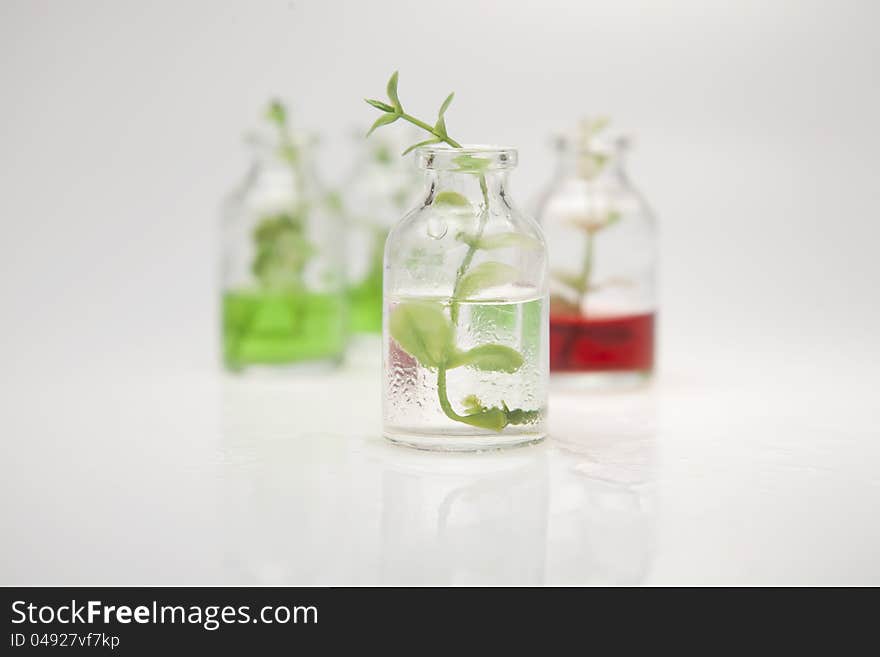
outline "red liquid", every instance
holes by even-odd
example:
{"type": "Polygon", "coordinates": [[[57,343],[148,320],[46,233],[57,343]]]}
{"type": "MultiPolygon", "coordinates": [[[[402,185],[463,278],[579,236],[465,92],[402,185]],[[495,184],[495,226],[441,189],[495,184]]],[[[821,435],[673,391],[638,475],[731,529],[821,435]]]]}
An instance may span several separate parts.
{"type": "Polygon", "coordinates": [[[559,315],[550,317],[550,370],[558,372],[646,371],[652,370],[654,361],[654,313],[608,317],[588,317],[559,315]]]}

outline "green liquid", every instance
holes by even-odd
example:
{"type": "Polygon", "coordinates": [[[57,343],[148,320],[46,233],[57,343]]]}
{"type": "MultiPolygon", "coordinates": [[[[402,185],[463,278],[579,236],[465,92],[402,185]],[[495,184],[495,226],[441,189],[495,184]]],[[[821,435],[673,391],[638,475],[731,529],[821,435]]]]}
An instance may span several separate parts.
{"type": "Polygon", "coordinates": [[[350,288],[348,292],[350,328],[355,333],[372,333],[379,334],[382,330],[382,273],[380,269],[378,272],[373,272],[357,285],[350,288]]]}
{"type": "Polygon", "coordinates": [[[380,334],[382,330],[383,296],[383,257],[385,241],[387,233],[385,229],[379,228],[374,230],[373,240],[370,257],[371,265],[367,274],[359,283],[350,287],[348,291],[349,311],[349,325],[352,332],[380,334]]]}
{"type": "Polygon", "coordinates": [[[341,358],[345,347],[345,312],[344,301],[340,295],[287,292],[253,291],[230,291],[223,295],[223,330],[224,362],[228,369],[238,371],[249,365],[275,365],[341,358]]]}

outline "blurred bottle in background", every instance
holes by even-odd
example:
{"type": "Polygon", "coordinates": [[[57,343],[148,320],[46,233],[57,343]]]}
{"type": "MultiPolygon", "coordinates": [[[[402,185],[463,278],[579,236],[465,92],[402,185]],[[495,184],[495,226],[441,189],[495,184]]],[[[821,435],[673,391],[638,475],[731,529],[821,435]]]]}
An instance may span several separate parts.
{"type": "Polygon", "coordinates": [[[383,254],[388,230],[409,210],[414,208],[422,186],[422,182],[412,157],[403,158],[399,155],[409,143],[373,135],[368,141],[361,130],[354,136],[357,155],[353,168],[342,188],[342,199],[346,224],[347,256],[347,292],[352,339],[350,361],[379,364],[381,360],[383,254]]]}
{"type": "Polygon", "coordinates": [[[222,320],[224,364],[228,370],[238,372],[260,368],[295,368],[334,365],[341,360],[345,347],[345,320],[343,227],[337,204],[319,183],[313,165],[311,139],[291,131],[285,106],[273,100],[265,115],[272,129],[270,135],[253,138],[254,162],[245,179],[225,204],[222,231],[222,320]]]}
{"type": "Polygon", "coordinates": [[[550,336],[550,367],[555,379],[589,387],[608,388],[626,387],[646,381],[654,369],[656,294],[657,232],[655,220],[641,196],[630,183],[624,171],[624,157],[628,149],[628,139],[606,135],[607,119],[584,120],[575,134],[557,138],[558,166],[553,179],[540,199],[537,214],[547,240],[551,273],[550,336]]]}

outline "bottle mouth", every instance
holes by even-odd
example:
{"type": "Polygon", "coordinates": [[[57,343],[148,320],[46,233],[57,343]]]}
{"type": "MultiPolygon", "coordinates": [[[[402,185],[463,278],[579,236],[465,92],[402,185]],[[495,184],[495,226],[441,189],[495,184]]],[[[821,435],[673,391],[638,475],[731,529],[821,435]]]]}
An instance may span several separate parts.
{"type": "Polygon", "coordinates": [[[594,154],[611,156],[624,153],[630,149],[632,144],[631,136],[624,134],[602,135],[585,140],[577,135],[566,133],[556,134],[553,140],[554,145],[558,152],[575,155],[585,155],[594,154]]]}
{"type": "Polygon", "coordinates": [[[416,148],[416,158],[418,166],[423,169],[465,173],[481,173],[487,171],[494,171],[514,168],[518,162],[518,151],[514,148],[491,145],[465,145],[460,148],[455,148],[445,145],[433,145],[416,148]]]}

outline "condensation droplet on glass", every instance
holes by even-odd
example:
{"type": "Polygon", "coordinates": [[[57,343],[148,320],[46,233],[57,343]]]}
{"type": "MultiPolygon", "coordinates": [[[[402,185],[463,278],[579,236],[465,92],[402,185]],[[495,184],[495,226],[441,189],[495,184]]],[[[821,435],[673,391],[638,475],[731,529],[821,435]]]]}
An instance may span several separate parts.
{"type": "Polygon", "coordinates": [[[434,239],[441,239],[446,235],[448,228],[445,220],[437,217],[431,217],[427,222],[427,232],[430,237],[434,239]]]}

